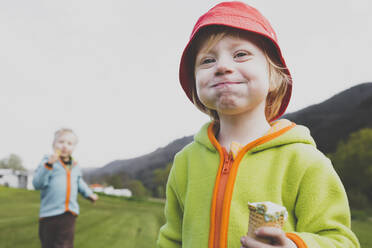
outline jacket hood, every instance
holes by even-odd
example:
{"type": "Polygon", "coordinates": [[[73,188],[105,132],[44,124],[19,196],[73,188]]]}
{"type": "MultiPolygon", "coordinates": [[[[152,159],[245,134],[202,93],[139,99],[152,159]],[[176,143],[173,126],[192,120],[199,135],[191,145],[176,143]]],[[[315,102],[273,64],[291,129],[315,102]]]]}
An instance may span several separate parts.
{"type": "MultiPolygon", "coordinates": [[[[316,143],[310,134],[310,130],[306,127],[301,125],[297,125],[285,119],[281,119],[276,122],[286,122],[287,124],[276,130],[271,130],[269,135],[273,135],[277,134],[282,133],[276,137],[266,142],[256,146],[248,151],[253,153],[289,144],[298,143],[308,144],[316,147],[316,143]],[[283,129],[290,128],[286,131],[283,129]],[[290,129],[291,124],[293,126],[290,129]]],[[[209,122],[204,124],[198,133],[194,137],[194,141],[204,146],[212,151],[217,152],[217,150],[212,143],[208,135],[208,129],[214,122],[209,122]]]]}

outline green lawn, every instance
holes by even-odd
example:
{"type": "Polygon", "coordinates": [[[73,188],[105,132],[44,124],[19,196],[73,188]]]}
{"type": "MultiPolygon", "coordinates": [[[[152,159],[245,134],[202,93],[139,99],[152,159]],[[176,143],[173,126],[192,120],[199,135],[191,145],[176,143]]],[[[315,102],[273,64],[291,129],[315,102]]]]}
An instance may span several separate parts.
{"type": "MultiPolygon", "coordinates": [[[[93,204],[82,198],[79,199],[81,209],[81,213],[77,219],[75,237],[75,247],[80,248],[111,247],[110,248],[136,247],[141,248],[154,247],[160,226],[164,223],[163,210],[163,204],[154,202],[144,201],[132,201],[114,197],[100,196],[100,200],[93,204]]],[[[29,191],[21,189],[16,189],[0,187],[0,248],[22,248],[20,247],[35,248],[40,247],[38,236],[39,191],[29,191]]]]}
{"type": "MultiPolygon", "coordinates": [[[[104,196],[100,196],[100,200],[94,205],[84,199],[80,198],[81,213],[77,220],[75,239],[75,247],[80,248],[94,248],[99,247],[120,248],[141,248],[154,247],[160,226],[164,223],[163,210],[164,204],[155,202],[145,201],[135,201],[118,198],[104,196]]],[[[39,248],[38,228],[39,192],[20,189],[5,188],[0,186],[0,248],[39,248]]],[[[367,248],[372,247],[372,221],[370,216],[370,220],[352,220],[352,228],[358,237],[363,248],[367,248]]]]}
{"type": "Polygon", "coordinates": [[[357,236],[360,242],[361,247],[364,248],[368,248],[372,247],[372,221],[370,218],[369,221],[364,221],[356,220],[352,221],[352,228],[355,233],[357,236]]]}

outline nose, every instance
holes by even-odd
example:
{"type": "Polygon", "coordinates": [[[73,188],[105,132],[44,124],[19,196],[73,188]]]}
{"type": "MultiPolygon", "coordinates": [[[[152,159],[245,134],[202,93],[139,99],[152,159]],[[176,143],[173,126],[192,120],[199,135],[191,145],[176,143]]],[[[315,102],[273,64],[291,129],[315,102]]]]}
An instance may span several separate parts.
{"type": "Polygon", "coordinates": [[[217,76],[219,76],[229,74],[233,72],[233,68],[232,67],[231,62],[226,59],[219,59],[217,63],[215,74],[217,76]]]}

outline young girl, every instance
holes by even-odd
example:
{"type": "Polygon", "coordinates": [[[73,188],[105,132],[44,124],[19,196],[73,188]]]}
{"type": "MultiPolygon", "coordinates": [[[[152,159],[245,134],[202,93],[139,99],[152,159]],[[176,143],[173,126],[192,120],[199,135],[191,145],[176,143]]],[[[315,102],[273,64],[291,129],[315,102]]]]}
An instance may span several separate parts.
{"type": "Polygon", "coordinates": [[[279,47],[275,33],[267,20],[255,9],[243,3],[237,2],[225,2],[215,6],[200,18],[194,27],[190,40],[183,53],[180,66],[180,82],[188,98],[201,110],[211,116],[212,122],[205,124],[195,136],[194,141],[175,156],[174,162],[167,184],[167,197],[165,210],[166,224],[161,228],[157,245],[162,248],[175,247],[191,248],[200,247],[218,248],[255,247],[325,247],[359,247],[358,240],[350,229],[350,213],[347,198],[342,184],[328,159],[317,149],[308,129],[283,119],[275,121],[284,113],[291,96],[292,81],[279,47]],[[247,203],[270,201],[286,207],[289,216],[283,229],[275,228],[262,228],[257,231],[257,236],[271,240],[273,244],[266,244],[247,236],[249,213],[247,203]]]}
{"type": "Polygon", "coordinates": [[[70,129],[61,129],[56,131],[53,146],[55,153],[49,156],[45,156],[42,160],[34,175],[33,184],[36,189],[41,189],[41,199],[39,229],[39,237],[41,242],[42,248],[73,248],[74,233],[75,221],[76,217],[79,213],[79,206],[77,200],[77,194],[78,192],[93,202],[97,200],[98,196],[92,192],[82,178],[80,169],[76,162],[71,156],[77,143],[77,138],[74,132],[70,129]]]}

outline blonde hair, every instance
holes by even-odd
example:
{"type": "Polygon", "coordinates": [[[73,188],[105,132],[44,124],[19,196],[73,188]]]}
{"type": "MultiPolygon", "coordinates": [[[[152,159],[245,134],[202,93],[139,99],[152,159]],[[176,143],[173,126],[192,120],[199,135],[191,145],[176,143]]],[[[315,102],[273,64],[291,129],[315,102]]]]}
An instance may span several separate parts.
{"type": "MultiPolygon", "coordinates": [[[[243,33],[239,30],[223,26],[212,26],[214,27],[209,27],[197,36],[192,46],[192,68],[194,68],[197,54],[201,52],[200,48],[203,47],[202,52],[207,52],[222,39],[227,36],[230,36],[238,38],[249,36],[252,41],[262,50],[268,63],[269,77],[269,92],[266,99],[265,114],[267,120],[270,121],[276,117],[280,109],[282,102],[287,90],[288,85],[291,81],[290,76],[286,73],[286,69],[282,64],[278,55],[277,50],[272,43],[267,39],[261,37],[264,37],[247,31],[243,33]]],[[[217,111],[209,109],[201,103],[197,95],[195,80],[195,73],[192,74],[194,78],[191,92],[194,105],[200,110],[210,116],[212,120],[218,123],[219,119],[217,111]]]]}
{"type": "Polygon", "coordinates": [[[62,135],[66,133],[70,133],[74,135],[76,139],[75,145],[76,144],[78,143],[78,139],[77,136],[73,130],[69,128],[60,128],[62,129],[58,129],[54,134],[53,146],[54,146],[58,138],[62,135]]]}

